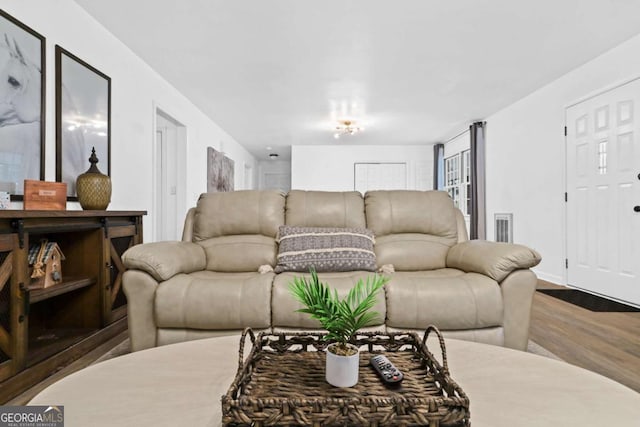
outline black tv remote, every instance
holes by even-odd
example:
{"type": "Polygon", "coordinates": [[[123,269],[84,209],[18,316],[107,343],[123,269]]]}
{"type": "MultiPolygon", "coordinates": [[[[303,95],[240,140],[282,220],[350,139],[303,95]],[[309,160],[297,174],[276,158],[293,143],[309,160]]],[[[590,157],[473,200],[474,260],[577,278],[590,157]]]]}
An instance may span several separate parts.
{"type": "Polygon", "coordinates": [[[376,371],[384,383],[388,385],[396,385],[400,383],[403,379],[403,375],[401,371],[396,368],[384,355],[375,355],[370,358],[370,362],[373,367],[376,371]]]}

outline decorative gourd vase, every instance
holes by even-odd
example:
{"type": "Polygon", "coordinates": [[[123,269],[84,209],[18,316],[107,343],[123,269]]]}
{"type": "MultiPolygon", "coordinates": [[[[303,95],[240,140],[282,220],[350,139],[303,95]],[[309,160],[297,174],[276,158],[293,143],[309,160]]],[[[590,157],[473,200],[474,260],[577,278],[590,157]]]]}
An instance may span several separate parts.
{"type": "Polygon", "coordinates": [[[346,344],[355,350],[355,354],[347,356],[338,355],[331,351],[332,347],[336,344],[330,344],[326,352],[326,365],[325,378],[328,383],[336,387],[353,387],[358,383],[359,365],[359,355],[358,348],[350,344],[346,344]]]}
{"type": "Polygon", "coordinates": [[[110,203],[112,188],[110,177],[101,173],[97,167],[98,159],[95,153],[95,148],[92,148],[92,153],[89,159],[91,166],[86,172],[78,176],[76,182],[76,189],[79,202],[84,210],[105,210],[110,203]]]}

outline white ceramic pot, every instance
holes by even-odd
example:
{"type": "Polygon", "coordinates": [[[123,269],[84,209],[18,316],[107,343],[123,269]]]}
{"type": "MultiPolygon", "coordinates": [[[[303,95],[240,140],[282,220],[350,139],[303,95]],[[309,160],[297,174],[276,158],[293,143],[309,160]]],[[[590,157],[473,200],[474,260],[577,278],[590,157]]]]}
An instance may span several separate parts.
{"type": "MultiPolygon", "coordinates": [[[[359,361],[359,353],[349,356],[345,356],[337,355],[330,351],[331,347],[335,344],[331,344],[326,351],[326,381],[330,384],[336,387],[352,387],[356,385],[358,381],[359,361]]],[[[357,352],[358,348],[350,344],[347,345],[352,348],[354,348],[357,352]]]]}

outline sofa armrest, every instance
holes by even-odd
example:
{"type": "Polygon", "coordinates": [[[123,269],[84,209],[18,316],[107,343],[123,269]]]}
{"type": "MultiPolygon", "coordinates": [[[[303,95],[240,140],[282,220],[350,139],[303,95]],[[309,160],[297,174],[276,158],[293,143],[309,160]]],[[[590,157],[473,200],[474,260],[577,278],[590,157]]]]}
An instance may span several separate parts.
{"type": "Polygon", "coordinates": [[[498,282],[502,282],[513,270],[526,269],[536,266],[541,260],[540,254],[534,250],[522,245],[478,240],[472,240],[454,245],[448,252],[446,261],[447,267],[459,269],[468,272],[473,272],[483,274],[492,278],[498,282]]]}
{"type": "Polygon", "coordinates": [[[160,242],[148,243],[134,246],[129,249],[123,254],[122,259],[125,266],[129,269],[141,270],[149,274],[157,281],[165,281],[177,274],[184,273],[190,273],[206,269],[206,256],[203,248],[198,244],[187,242],[172,241],[170,242],[160,242]]]}
{"type": "Polygon", "coordinates": [[[154,314],[154,303],[158,282],[147,273],[139,270],[126,270],[123,275],[122,284],[124,292],[127,298],[127,317],[131,351],[136,351],[157,346],[157,327],[154,314]]]}

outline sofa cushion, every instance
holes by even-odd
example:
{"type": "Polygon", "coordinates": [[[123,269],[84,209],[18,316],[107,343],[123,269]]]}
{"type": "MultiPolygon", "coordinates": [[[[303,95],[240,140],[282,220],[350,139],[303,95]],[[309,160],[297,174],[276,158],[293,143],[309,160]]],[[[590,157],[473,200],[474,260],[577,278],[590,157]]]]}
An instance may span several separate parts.
{"type": "Polygon", "coordinates": [[[451,199],[445,191],[419,191],[393,190],[391,191],[370,191],[366,193],[365,198],[367,228],[371,229],[377,236],[402,233],[417,233],[433,235],[451,241],[451,245],[457,242],[457,222],[455,208],[451,199]]]}
{"type": "Polygon", "coordinates": [[[416,191],[395,190],[391,191],[369,191],[365,196],[367,227],[375,233],[377,241],[375,248],[378,265],[393,264],[396,271],[427,270],[446,267],[447,250],[458,242],[458,228],[456,210],[451,199],[446,192],[436,191],[416,191]]]}
{"type": "Polygon", "coordinates": [[[364,270],[369,271],[376,271],[376,261],[373,247],[374,241],[373,233],[369,230],[361,228],[300,227],[281,226],[278,235],[279,250],[277,258],[276,274],[284,271],[307,272],[313,267],[317,272],[335,272],[364,270]]]}
{"type": "Polygon", "coordinates": [[[193,225],[193,241],[195,242],[214,237],[231,235],[256,234],[275,238],[279,226],[284,224],[284,208],[285,198],[284,194],[278,191],[263,190],[265,191],[245,190],[241,191],[212,193],[202,194],[197,204],[193,225]]]}
{"type": "Polygon", "coordinates": [[[352,227],[365,228],[364,199],[358,191],[346,192],[336,192],[291,190],[287,195],[286,204],[285,225],[311,227],[352,227]]]}
{"type": "Polygon", "coordinates": [[[159,284],[156,291],[155,304],[156,325],[160,328],[221,329],[241,329],[245,327],[266,328],[270,326],[271,316],[271,287],[274,273],[261,274],[257,273],[220,273],[207,271],[188,274],[181,274],[159,284]]]}
{"type": "MultiPolygon", "coordinates": [[[[286,272],[277,275],[274,280],[272,295],[272,324],[274,328],[281,327],[285,328],[289,327],[294,328],[317,329],[321,328],[320,324],[317,320],[311,319],[308,314],[296,312],[299,309],[304,307],[292,297],[289,291],[289,287],[295,277],[303,276],[309,278],[309,274],[286,272]]],[[[340,273],[318,273],[319,280],[331,287],[337,289],[339,296],[342,297],[346,296],[349,290],[361,279],[364,281],[374,273],[368,272],[344,272],[340,273]]],[[[379,292],[377,302],[373,309],[379,313],[380,317],[376,325],[383,325],[386,311],[384,292],[379,292]]],[[[382,330],[383,326],[375,329],[382,330]]]]}
{"type": "MultiPolygon", "coordinates": [[[[504,346],[505,344],[504,327],[500,326],[497,327],[493,327],[477,329],[457,330],[440,330],[445,340],[449,338],[459,340],[471,341],[500,346],[504,346]]],[[[387,332],[413,332],[417,333],[419,337],[424,337],[425,328],[414,329],[408,328],[398,328],[386,327],[387,332]]],[[[435,334],[431,334],[432,337],[435,334]]]]}
{"type": "Polygon", "coordinates": [[[387,326],[394,328],[424,329],[431,324],[445,330],[473,329],[502,326],[503,312],[501,289],[496,281],[484,275],[473,273],[467,273],[454,269],[440,269],[431,271],[415,272],[396,272],[390,276],[390,281],[386,286],[387,326]]]}
{"type": "Polygon", "coordinates": [[[404,233],[402,234],[393,234],[379,237],[376,239],[375,250],[377,261],[379,266],[390,264],[398,271],[416,271],[437,269],[446,267],[446,259],[447,253],[450,249],[449,242],[439,237],[425,234],[411,233],[404,233]]]}
{"type": "Polygon", "coordinates": [[[261,235],[232,235],[213,238],[198,242],[204,249],[206,256],[206,269],[211,271],[228,272],[256,272],[261,265],[268,265],[275,266],[276,260],[277,246],[274,238],[261,235]]]}

